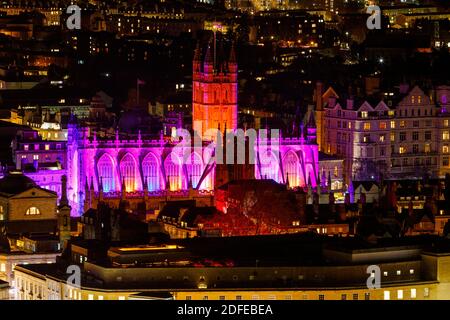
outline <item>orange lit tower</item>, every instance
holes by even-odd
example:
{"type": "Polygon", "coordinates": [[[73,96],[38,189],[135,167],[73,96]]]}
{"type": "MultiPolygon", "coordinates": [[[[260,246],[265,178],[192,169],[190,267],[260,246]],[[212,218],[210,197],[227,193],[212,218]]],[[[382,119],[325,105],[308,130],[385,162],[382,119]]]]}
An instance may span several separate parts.
{"type": "Polygon", "coordinates": [[[193,63],[193,129],[205,140],[213,140],[216,135],[207,134],[207,129],[222,129],[227,128],[232,130],[237,129],[237,92],[238,88],[237,79],[237,65],[234,47],[232,45],[228,58],[219,57],[215,59],[216,53],[212,51],[212,43],[210,42],[204,56],[198,46],[196,50],[193,63]]]}

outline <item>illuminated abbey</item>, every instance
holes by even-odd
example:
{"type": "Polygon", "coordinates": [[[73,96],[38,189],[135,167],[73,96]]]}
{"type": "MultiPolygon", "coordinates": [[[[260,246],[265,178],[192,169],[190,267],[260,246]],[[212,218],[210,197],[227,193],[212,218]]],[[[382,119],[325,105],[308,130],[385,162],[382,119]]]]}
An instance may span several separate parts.
{"type": "Polygon", "coordinates": [[[157,208],[161,199],[196,199],[207,205],[212,205],[214,189],[222,184],[234,179],[272,179],[293,188],[298,187],[316,186],[319,179],[319,162],[315,120],[312,112],[306,122],[298,124],[295,136],[285,137],[281,136],[262,139],[259,135],[254,144],[250,144],[254,152],[247,152],[246,163],[238,165],[228,165],[216,164],[214,148],[217,143],[214,136],[208,133],[208,129],[217,129],[235,133],[238,128],[238,68],[233,47],[225,60],[215,61],[210,45],[204,53],[198,47],[194,56],[193,71],[193,127],[202,139],[202,147],[189,148],[189,161],[186,161],[186,149],[177,147],[180,142],[178,138],[162,136],[151,136],[139,133],[131,137],[123,135],[117,129],[114,135],[99,134],[93,130],[74,121],[69,122],[67,156],[68,193],[72,206],[78,208],[71,213],[79,216],[85,210],[96,205],[100,201],[105,201],[118,206],[121,201],[127,201],[133,209],[141,205],[146,209],[157,208]],[[257,158],[249,161],[248,154],[257,158]]]}

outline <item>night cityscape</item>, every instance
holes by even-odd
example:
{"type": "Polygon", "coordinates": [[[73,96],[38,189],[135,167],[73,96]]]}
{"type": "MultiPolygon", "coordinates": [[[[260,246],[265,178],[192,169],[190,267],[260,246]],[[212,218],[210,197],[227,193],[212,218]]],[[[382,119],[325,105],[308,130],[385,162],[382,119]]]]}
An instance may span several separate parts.
{"type": "Polygon", "coordinates": [[[450,1],[426,0],[33,0],[5,0],[0,2],[0,303],[15,300],[181,300],[183,308],[166,313],[207,317],[218,311],[199,306],[210,301],[248,301],[230,312],[240,315],[273,314],[270,303],[279,300],[323,301],[328,300],[450,300],[450,1]]]}

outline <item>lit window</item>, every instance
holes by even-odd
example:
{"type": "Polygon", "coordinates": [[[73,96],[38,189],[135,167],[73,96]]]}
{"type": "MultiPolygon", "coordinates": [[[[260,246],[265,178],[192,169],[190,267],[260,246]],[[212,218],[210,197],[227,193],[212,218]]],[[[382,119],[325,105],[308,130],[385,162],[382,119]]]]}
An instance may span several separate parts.
{"type": "Polygon", "coordinates": [[[442,149],[443,153],[448,153],[449,151],[449,146],[448,145],[444,145],[442,149]]]}
{"type": "Polygon", "coordinates": [[[416,289],[414,288],[412,289],[411,290],[411,298],[414,299],[416,298],[416,289]]]}
{"type": "Polygon", "coordinates": [[[385,140],[385,135],[384,134],[379,136],[379,140],[380,142],[384,142],[385,140]]]}
{"type": "Polygon", "coordinates": [[[388,276],[388,272],[386,271],[384,271],[383,274],[384,276],[388,276]]]}
{"type": "Polygon", "coordinates": [[[39,155],[33,155],[33,160],[39,160],[39,155]]]}
{"type": "Polygon", "coordinates": [[[119,295],[118,300],[125,300],[125,296],[120,296],[119,295]]]}
{"type": "Polygon", "coordinates": [[[93,294],[89,294],[88,296],[88,300],[94,300],[94,295],[93,294]]]}
{"type": "Polygon", "coordinates": [[[424,297],[429,297],[429,288],[424,288],[424,297]]]}
{"type": "Polygon", "coordinates": [[[397,290],[397,297],[399,300],[403,299],[403,290],[397,290]]]}
{"type": "Polygon", "coordinates": [[[384,291],[384,300],[390,300],[390,291],[384,291]]]}
{"type": "Polygon", "coordinates": [[[26,212],[26,215],[40,215],[40,212],[38,208],[34,207],[30,207],[26,212]]]}
{"type": "Polygon", "coordinates": [[[99,295],[98,298],[98,300],[104,300],[104,297],[101,295],[99,295]]]}
{"type": "Polygon", "coordinates": [[[363,126],[364,130],[370,130],[371,128],[371,124],[367,122],[363,124],[365,125],[363,126]]]}
{"type": "Polygon", "coordinates": [[[24,145],[24,150],[27,151],[29,150],[29,145],[24,145]]]}
{"type": "Polygon", "coordinates": [[[403,146],[399,148],[399,153],[402,154],[406,153],[406,147],[403,147],[403,146]]]}
{"type": "Polygon", "coordinates": [[[390,124],[391,128],[394,129],[395,127],[395,121],[391,121],[390,124]]]}
{"type": "Polygon", "coordinates": [[[400,126],[401,128],[405,127],[405,121],[401,120],[403,121],[400,121],[400,126]]]}
{"type": "Polygon", "coordinates": [[[368,112],[366,111],[362,111],[361,114],[362,119],[363,118],[367,118],[368,116],[368,112]]]}
{"type": "Polygon", "coordinates": [[[449,131],[444,131],[442,135],[444,141],[445,140],[449,140],[450,138],[450,136],[449,131]]]}
{"type": "Polygon", "coordinates": [[[397,270],[396,274],[399,275],[401,275],[401,270],[397,270]]]}
{"type": "Polygon", "coordinates": [[[444,127],[448,127],[449,125],[449,120],[447,119],[448,120],[444,120],[444,127]]]}
{"type": "Polygon", "coordinates": [[[395,133],[393,132],[390,133],[390,138],[391,142],[395,141],[395,133]]]}
{"type": "Polygon", "coordinates": [[[6,266],[3,262],[1,265],[0,263],[0,272],[6,272],[6,266]]]}
{"type": "Polygon", "coordinates": [[[50,150],[50,145],[46,144],[45,146],[45,150],[50,150]]]}
{"type": "Polygon", "coordinates": [[[379,129],[386,129],[387,127],[387,126],[386,122],[382,122],[380,123],[379,124],[379,129]]]}

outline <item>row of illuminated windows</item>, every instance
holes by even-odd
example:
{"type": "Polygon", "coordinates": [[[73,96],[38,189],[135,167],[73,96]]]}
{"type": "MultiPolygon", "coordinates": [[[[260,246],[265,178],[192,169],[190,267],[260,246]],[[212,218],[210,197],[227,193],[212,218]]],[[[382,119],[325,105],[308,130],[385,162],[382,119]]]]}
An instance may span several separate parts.
{"type": "MultiPolygon", "coordinates": [[[[31,145],[33,150],[37,150],[36,151],[40,150],[44,150],[48,151],[48,150],[52,149],[50,144],[43,144],[45,145],[37,144],[33,144],[35,145],[31,145]],[[44,147],[41,147],[42,146],[44,147]]],[[[24,145],[23,146],[23,150],[27,151],[31,150],[30,145],[26,144],[24,145]]],[[[59,150],[62,149],[62,145],[58,143],[58,144],[55,145],[55,149],[59,150]]],[[[57,134],[56,132],[54,138],[58,138],[57,134]]]]}
{"type": "MultiPolygon", "coordinates": [[[[261,297],[260,295],[252,295],[251,300],[277,300],[277,296],[275,295],[269,295],[261,297]]],[[[289,295],[285,295],[281,298],[284,300],[292,300],[292,295],[287,294],[289,295]]],[[[243,296],[241,295],[236,295],[234,298],[234,300],[243,300],[243,296]]],[[[220,300],[226,300],[226,296],[225,295],[221,295],[217,298],[220,300]]],[[[209,300],[210,297],[208,295],[204,295],[202,298],[202,300],[209,300]]],[[[192,300],[192,296],[188,295],[185,299],[188,300],[192,300]]]]}
{"type": "MultiPolygon", "coordinates": [[[[403,142],[407,140],[407,133],[405,132],[400,132],[399,135],[399,141],[403,142]]],[[[369,134],[364,134],[366,135],[362,135],[361,141],[364,142],[370,142],[372,141],[369,134]]],[[[420,136],[418,132],[412,132],[412,140],[414,141],[418,141],[420,136]]],[[[424,135],[425,139],[426,140],[430,140],[432,139],[432,135],[431,131],[426,131],[424,135]]],[[[386,135],[381,133],[378,137],[378,141],[381,142],[385,142],[386,140],[386,135]]],[[[341,136],[345,139],[340,139],[341,135],[339,132],[337,135],[337,142],[345,142],[346,135],[341,136]]],[[[393,142],[396,140],[395,137],[395,133],[391,131],[390,136],[390,141],[393,142]]],[[[449,133],[444,131],[443,136],[443,140],[449,140],[449,133]]]]}
{"type": "MultiPolygon", "coordinates": [[[[363,125],[363,130],[367,131],[373,129],[373,127],[371,122],[364,122],[363,125]]],[[[383,130],[388,129],[388,123],[386,122],[378,122],[378,129],[383,130]]],[[[415,120],[413,121],[412,122],[412,127],[417,128],[421,127],[420,126],[420,122],[419,120],[415,120]]],[[[396,128],[396,123],[393,119],[391,122],[390,120],[389,126],[392,130],[396,128]]],[[[403,120],[402,120],[398,122],[400,128],[405,128],[407,123],[403,120]]],[[[425,123],[425,127],[431,127],[433,124],[432,120],[426,120],[425,123]]],[[[339,120],[338,122],[338,129],[339,127],[339,120]]],[[[448,125],[448,119],[447,121],[447,127],[448,125]]]]}
{"type": "MultiPolygon", "coordinates": [[[[412,288],[407,290],[400,289],[392,292],[396,293],[397,300],[401,300],[407,297],[405,292],[409,292],[409,299],[417,299],[417,288],[412,288]]],[[[283,296],[271,295],[262,296],[260,295],[252,295],[250,300],[258,300],[262,299],[267,300],[275,300],[279,299],[286,300],[292,300],[292,295],[288,294],[283,296]]],[[[341,300],[347,300],[351,297],[352,300],[358,300],[363,297],[359,293],[345,294],[340,295],[341,300]]],[[[391,300],[391,291],[385,290],[383,293],[383,300],[391,300]]],[[[318,300],[326,300],[326,294],[318,294],[317,297],[318,300]]],[[[430,293],[429,288],[424,288],[424,297],[429,297],[430,293]]],[[[363,294],[364,300],[370,300],[371,296],[369,292],[363,294]]],[[[240,295],[233,296],[234,300],[243,300],[243,296],[240,295]]],[[[302,300],[309,300],[309,295],[304,293],[302,296],[302,300]]],[[[221,295],[217,298],[220,300],[226,300],[228,296],[221,295]]],[[[210,297],[208,295],[204,295],[201,300],[209,300],[210,297]]],[[[192,295],[188,295],[184,298],[187,300],[192,300],[192,295]]]]}
{"type": "MultiPolygon", "coordinates": [[[[347,136],[345,133],[341,135],[340,131],[337,134],[337,142],[346,142],[347,138],[347,136]]],[[[362,135],[361,141],[366,143],[368,142],[372,142],[371,137],[369,134],[366,134],[362,135]]],[[[407,132],[400,132],[399,135],[399,141],[403,142],[407,140],[407,132]]],[[[420,136],[419,132],[412,132],[412,140],[415,141],[419,141],[420,136]]],[[[425,140],[431,140],[432,138],[432,132],[430,131],[426,131],[424,135],[425,140]]],[[[381,142],[385,142],[386,140],[386,134],[380,134],[378,137],[378,141],[381,142]]],[[[393,142],[396,140],[395,133],[391,131],[390,136],[390,141],[393,142]]],[[[446,131],[443,134],[443,140],[449,140],[449,133],[450,132],[446,131]]],[[[350,134],[349,137],[350,139],[350,134]]]]}
{"type": "MultiPolygon", "coordinates": [[[[36,154],[35,154],[32,156],[33,160],[39,160],[40,158],[40,156],[36,154]]],[[[50,161],[52,157],[51,156],[47,154],[44,158],[46,161],[50,161]]],[[[21,158],[24,161],[29,161],[24,159],[28,159],[28,156],[26,155],[22,155],[21,158]]],[[[57,156],[56,159],[57,161],[61,162],[62,160],[60,156],[57,156]]]]}
{"type": "MultiPolygon", "coordinates": [[[[412,147],[412,153],[417,153],[421,152],[418,144],[414,144],[412,147]]],[[[408,148],[405,146],[400,146],[399,148],[399,152],[400,154],[404,154],[408,152],[408,148]]],[[[448,144],[447,144],[443,146],[442,147],[442,153],[446,154],[450,152],[450,149],[448,144]]],[[[429,144],[425,144],[424,147],[423,151],[426,153],[430,153],[431,151],[431,145],[429,144]]],[[[393,150],[392,151],[394,154],[394,146],[392,146],[393,150]]]]}
{"type": "MultiPolygon", "coordinates": [[[[381,130],[384,130],[389,128],[394,129],[397,127],[396,121],[392,120],[389,122],[383,121],[378,123],[377,127],[381,130]]],[[[337,128],[342,129],[352,129],[352,123],[345,121],[337,121],[337,128]]],[[[371,122],[364,122],[362,128],[367,131],[373,129],[373,126],[371,122]]],[[[399,128],[405,128],[407,124],[405,120],[401,120],[397,122],[399,128]]],[[[420,120],[412,120],[412,127],[416,128],[420,128],[420,120]]],[[[432,120],[426,120],[424,124],[425,127],[430,127],[434,124],[432,120]]],[[[450,120],[447,119],[443,120],[443,127],[449,127],[449,121],[450,120]]],[[[327,123],[330,129],[330,119],[327,123]]]]}
{"type": "MultiPolygon", "coordinates": [[[[406,290],[398,289],[400,290],[396,290],[396,295],[398,300],[400,300],[404,299],[405,295],[406,294],[404,294],[406,290]]],[[[412,299],[418,298],[417,297],[417,290],[414,288],[413,288],[409,290],[410,296],[408,296],[412,299]]],[[[387,290],[386,289],[383,293],[383,296],[384,300],[390,300],[391,298],[391,291],[387,290]]],[[[430,294],[430,292],[429,288],[424,288],[423,296],[426,298],[428,298],[430,294]]],[[[395,293],[395,291],[392,292],[395,293]]]]}
{"type": "MultiPolygon", "coordinates": [[[[405,146],[400,146],[398,150],[398,153],[401,154],[405,154],[412,151],[413,153],[417,153],[421,152],[421,151],[418,144],[413,144],[412,149],[412,150],[405,146]]],[[[424,145],[423,152],[426,153],[430,153],[431,151],[431,144],[427,143],[424,145]]],[[[444,153],[448,153],[449,151],[449,149],[448,145],[446,145],[442,147],[442,152],[444,153]]],[[[392,153],[395,153],[395,147],[393,146],[391,146],[392,150],[392,153]]]]}
{"type": "MultiPolygon", "coordinates": [[[[63,137],[65,138],[69,137],[67,133],[50,132],[51,131],[44,132],[46,131],[41,131],[40,135],[41,134],[44,140],[45,139],[49,139],[47,140],[55,139],[59,139],[63,137]]],[[[56,149],[61,149],[61,145],[60,144],[56,144],[56,149]]],[[[45,145],[45,148],[47,148],[47,145],[45,145]]],[[[48,150],[50,149],[46,149],[44,150],[48,150]]]]}
{"type": "MultiPolygon", "coordinates": [[[[397,116],[404,117],[413,116],[411,117],[420,116],[433,116],[433,110],[431,109],[424,109],[424,110],[423,114],[421,109],[409,109],[403,110],[401,109],[396,112],[392,110],[388,111],[388,115],[391,116],[397,116]]],[[[368,118],[369,116],[373,116],[384,115],[386,114],[376,112],[362,111],[360,113],[360,118],[368,118]]],[[[338,112],[338,116],[340,116],[339,111],[338,112]]]]}
{"type": "MultiPolygon", "coordinates": [[[[422,150],[418,144],[413,144],[411,150],[406,146],[402,146],[398,147],[398,153],[401,154],[414,153],[412,154],[423,153],[431,153],[431,144],[427,143],[424,146],[422,150]]],[[[365,156],[374,157],[374,148],[365,148],[361,150],[361,156],[365,156]]],[[[336,148],[336,153],[340,155],[346,152],[345,146],[341,146],[340,144],[337,144],[336,148]]],[[[444,155],[450,153],[450,146],[446,144],[447,145],[443,145],[441,150],[444,155]]],[[[379,151],[377,155],[382,156],[386,156],[386,147],[379,147],[379,151]]],[[[370,142],[370,136],[364,136],[362,140],[365,142],[370,142]]],[[[420,159],[418,157],[414,162],[415,165],[419,165],[422,164],[420,159]]],[[[391,154],[396,153],[396,147],[391,145],[391,154]]],[[[405,158],[403,161],[403,165],[407,165],[409,159],[405,158]]],[[[426,159],[426,164],[431,165],[431,158],[426,159]]],[[[328,148],[329,152],[331,152],[331,148],[328,148]]],[[[393,166],[395,166],[395,161],[393,161],[393,166]]],[[[447,165],[445,162],[443,165],[447,165]]]]}

